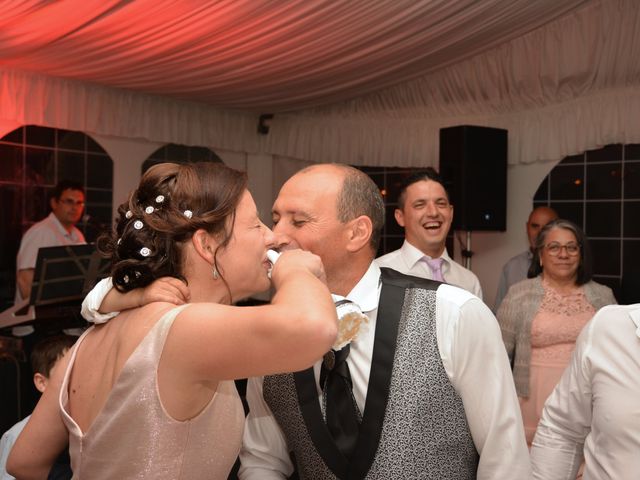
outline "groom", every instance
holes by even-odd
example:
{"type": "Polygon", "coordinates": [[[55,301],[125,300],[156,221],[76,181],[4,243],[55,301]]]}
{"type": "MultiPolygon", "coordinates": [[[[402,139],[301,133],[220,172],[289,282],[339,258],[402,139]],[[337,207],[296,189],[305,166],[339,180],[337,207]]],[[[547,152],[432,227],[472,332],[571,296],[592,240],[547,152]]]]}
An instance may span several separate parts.
{"type": "Polygon", "coordinates": [[[438,479],[511,479],[530,478],[530,467],[519,407],[506,354],[495,318],[479,299],[460,288],[407,276],[389,269],[381,269],[373,262],[384,218],[384,207],[377,186],[363,173],[345,165],[327,164],[308,167],[285,182],[273,207],[274,232],[280,239],[282,248],[304,248],[322,257],[330,290],[357,303],[370,322],[350,344],[347,362],[359,423],[348,442],[335,436],[325,422],[327,402],[319,383],[322,361],[305,371],[249,380],[247,394],[250,410],[246,423],[239,475],[241,479],[284,479],[293,473],[293,456],[301,479],[365,479],[415,478],[438,479]]]}

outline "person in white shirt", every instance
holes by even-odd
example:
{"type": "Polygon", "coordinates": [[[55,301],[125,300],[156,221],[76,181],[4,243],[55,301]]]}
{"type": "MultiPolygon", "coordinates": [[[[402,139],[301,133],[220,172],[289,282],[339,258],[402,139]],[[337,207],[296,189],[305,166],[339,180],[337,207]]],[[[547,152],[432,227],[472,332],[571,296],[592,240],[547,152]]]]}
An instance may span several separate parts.
{"type": "MultiPolygon", "coordinates": [[[[30,356],[31,369],[33,373],[33,383],[38,392],[43,393],[47,387],[54,369],[60,368],[61,360],[67,350],[71,348],[76,341],[76,337],[65,335],[57,335],[43,339],[36,344],[30,356]]],[[[0,480],[16,480],[13,476],[8,474],[6,470],[7,459],[18,437],[32,416],[28,415],[5,432],[0,439],[0,480]]],[[[69,458],[66,450],[58,459],[52,468],[48,478],[71,478],[72,474],[69,464],[69,458]]]]}
{"type": "Polygon", "coordinates": [[[284,479],[295,470],[289,453],[293,451],[299,476],[304,479],[364,478],[369,479],[408,478],[457,478],[500,479],[529,478],[530,467],[516,395],[496,320],[488,308],[477,298],[460,288],[404,275],[389,269],[381,269],[373,261],[384,219],[384,207],[377,186],[363,173],[346,165],[316,165],[300,171],[284,184],[273,207],[274,232],[283,248],[298,247],[312,251],[322,258],[330,290],[358,304],[370,322],[352,341],[346,362],[361,423],[352,442],[336,436],[324,421],[328,396],[317,383],[323,371],[322,361],[304,372],[249,379],[247,394],[250,411],[245,427],[239,475],[241,479],[284,479]]]}
{"type": "Polygon", "coordinates": [[[81,231],[74,226],[79,222],[84,210],[85,202],[84,188],[80,183],[68,180],[63,180],[56,185],[52,193],[50,201],[51,212],[46,218],[30,227],[22,237],[16,261],[16,289],[15,304],[29,298],[31,289],[38,250],[43,247],[84,244],[85,239],[81,231]]]}
{"type": "Polygon", "coordinates": [[[557,213],[550,207],[544,206],[540,206],[533,209],[528,218],[526,225],[527,235],[529,243],[529,248],[525,251],[511,258],[503,267],[498,285],[493,311],[497,312],[499,307],[511,286],[527,278],[528,272],[535,249],[536,239],[540,231],[547,223],[558,218],[557,213]]]}
{"type": "Polygon", "coordinates": [[[405,274],[445,282],[462,288],[482,299],[482,292],[479,280],[475,274],[453,260],[448,254],[445,243],[453,218],[454,211],[440,177],[434,169],[430,168],[410,176],[403,182],[394,214],[397,223],[405,229],[405,240],[401,248],[380,257],[376,261],[379,266],[391,268],[405,274]]]}
{"type": "MultiPolygon", "coordinates": [[[[373,261],[384,220],[384,207],[379,190],[367,174],[346,165],[324,164],[302,169],[284,184],[273,207],[274,232],[279,249],[302,248],[321,257],[330,291],[357,304],[368,320],[348,346],[330,354],[305,371],[249,379],[246,395],[250,410],[245,426],[239,478],[262,480],[287,478],[294,472],[293,451],[299,478],[317,480],[343,478],[383,479],[396,478],[443,478],[494,480],[530,477],[531,471],[517,399],[508,361],[494,315],[479,299],[463,289],[381,268],[373,261]],[[331,388],[337,378],[346,396],[339,398],[331,388]],[[346,408],[348,415],[335,417],[338,403],[346,408]]],[[[100,285],[84,302],[82,314],[95,319],[108,284],[100,285]]]]}
{"type": "Polygon", "coordinates": [[[569,366],[546,403],[533,441],[531,453],[534,475],[534,479],[547,480],[574,478],[583,459],[585,463],[583,479],[595,480],[614,479],[618,480],[637,479],[640,467],[640,304],[619,306],[615,305],[603,307],[584,328],[579,337],[569,366]]]}

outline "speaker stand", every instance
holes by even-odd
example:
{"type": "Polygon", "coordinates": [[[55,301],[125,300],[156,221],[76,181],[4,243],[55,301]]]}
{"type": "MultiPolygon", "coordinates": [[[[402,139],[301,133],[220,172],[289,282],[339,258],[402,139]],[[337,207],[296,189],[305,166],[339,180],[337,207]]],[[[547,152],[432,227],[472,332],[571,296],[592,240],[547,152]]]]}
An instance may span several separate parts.
{"type": "Polygon", "coordinates": [[[465,268],[471,270],[471,258],[473,254],[472,250],[471,249],[471,236],[472,232],[467,230],[466,235],[466,243],[465,248],[462,252],[462,254],[464,258],[464,264],[465,268]]]}

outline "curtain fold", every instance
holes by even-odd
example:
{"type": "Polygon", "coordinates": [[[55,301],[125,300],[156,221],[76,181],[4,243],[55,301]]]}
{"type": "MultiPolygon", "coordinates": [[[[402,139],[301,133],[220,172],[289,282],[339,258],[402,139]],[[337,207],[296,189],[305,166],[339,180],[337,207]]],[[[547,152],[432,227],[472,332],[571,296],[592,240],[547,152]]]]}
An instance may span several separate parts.
{"type": "Polygon", "coordinates": [[[139,138],[151,141],[206,146],[237,151],[256,152],[261,149],[261,140],[257,134],[258,115],[238,111],[217,109],[205,104],[177,100],[165,97],[149,95],[82,82],[39,75],[25,72],[0,69],[0,118],[17,122],[127,138],[139,138]]]}
{"type": "Polygon", "coordinates": [[[59,2],[33,2],[21,2],[9,18],[0,21],[0,119],[107,135],[303,159],[365,165],[437,166],[439,128],[462,124],[490,126],[509,129],[509,163],[514,164],[556,159],[609,143],[639,143],[640,135],[640,7],[636,0],[542,1],[505,0],[440,2],[382,1],[203,2],[66,0],[59,2]],[[46,8],[79,8],[78,17],[62,23],[61,30],[47,31],[46,8]],[[271,105],[276,108],[269,135],[257,135],[258,114],[271,105]],[[34,20],[33,27],[21,22],[34,20]]]}

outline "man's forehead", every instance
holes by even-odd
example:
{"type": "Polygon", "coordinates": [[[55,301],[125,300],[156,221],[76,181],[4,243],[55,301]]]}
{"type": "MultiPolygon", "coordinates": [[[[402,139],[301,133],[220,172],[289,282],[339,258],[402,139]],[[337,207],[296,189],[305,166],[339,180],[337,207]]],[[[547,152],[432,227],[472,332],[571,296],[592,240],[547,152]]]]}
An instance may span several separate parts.
{"type": "Polygon", "coordinates": [[[340,185],[335,176],[323,170],[314,168],[314,169],[295,174],[282,187],[274,203],[273,211],[280,214],[289,213],[298,213],[305,212],[309,213],[326,207],[330,207],[336,203],[340,185]]]}
{"type": "Polygon", "coordinates": [[[420,180],[408,186],[406,190],[408,196],[414,198],[447,198],[446,189],[438,182],[430,180],[420,180]]]}
{"type": "Polygon", "coordinates": [[[272,213],[282,216],[285,215],[294,215],[298,214],[305,215],[312,215],[322,204],[321,200],[315,199],[308,195],[296,195],[286,191],[281,191],[275,201],[272,209],[272,213]]]}
{"type": "Polygon", "coordinates": [[[532,212],[529,219],[529,223],[532,225],[539,225],[542,223],[546,223],[554,217],[553,213],[551,211],[544,209],[537,209],[532,212]]]}
{"type": "Polygon", "coordinates": [[[66,189],[65,191],[64,189],[60,195],[61,199],[63,197],[65,197],[84,196],[83,192],[79,190],[73,189],[66,189]]]}

